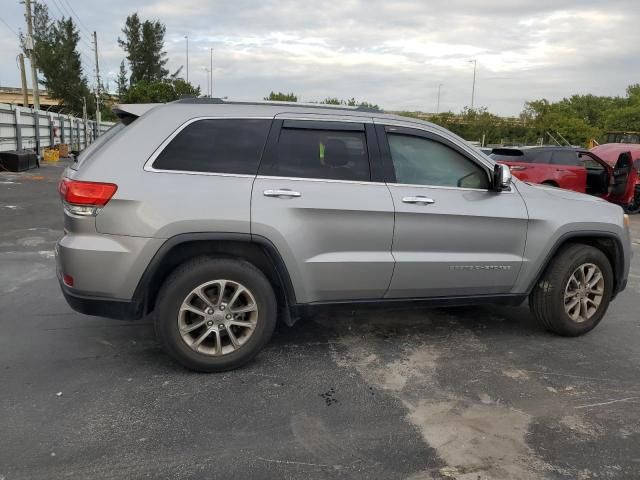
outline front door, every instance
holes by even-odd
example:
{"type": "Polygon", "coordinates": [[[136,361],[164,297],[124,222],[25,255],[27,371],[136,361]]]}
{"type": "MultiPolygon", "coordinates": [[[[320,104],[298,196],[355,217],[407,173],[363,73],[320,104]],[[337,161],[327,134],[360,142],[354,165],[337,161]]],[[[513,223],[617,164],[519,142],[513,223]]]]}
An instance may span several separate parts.
{"type": "Polygon", "coordinates": [[[387,297],[439,297],[507,294],[511,292],[522,264],[527,230],[528,217],[524,202],[512,185],[510,191],[498,192],[491,191],[490,165],[484,164],[455,142],[434,132],[395,126],[377,126],[378,135],[382,140],[383,159],[387,162],[388,185],[395,205],[396,219],[392,251],[396,264],[387,297]]]}
{"type": "Polygon", "coordinates": [[[626,207],[632,203],[634,199],[636,179],[637,179],[637,172],[634,167],[632,157],[630,152],[624,152],[619,155],[616,165],[613,170],[612,175],[611,186],[609,195],[605,198],[609,201],[626,207]]]}
{"type": "Polygon", "coordinates": [[[280,119],[275,122],[253,188],[251,207],[251,233],[270,239],[282,256],[294,286],[297,302],[302,303],[355,299],[382,299],[389,285],[394,265],[391,249],[394,221],[393,201],[384,182],[372,179],[369,157],[377,148],[373,126],[364,122],[280,119]]]}

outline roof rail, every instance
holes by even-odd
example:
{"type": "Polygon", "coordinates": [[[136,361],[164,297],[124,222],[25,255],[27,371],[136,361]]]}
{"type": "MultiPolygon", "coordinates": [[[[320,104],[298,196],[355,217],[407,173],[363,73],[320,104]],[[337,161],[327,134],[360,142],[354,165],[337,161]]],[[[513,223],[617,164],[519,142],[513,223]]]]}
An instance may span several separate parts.
{"type": "Polygon", "coordinates": [[[218,104],[241,105],[266,105],[283,106],[341,110],[376,113],[383,113],[383,110],[364,106],[355,106],[337,105],[313,103],[304,103],[281,101],[244,101],[228,100],[219,98],[199,97],[190,97],[184,96],[172,103],[191,104],[218,104]]]}

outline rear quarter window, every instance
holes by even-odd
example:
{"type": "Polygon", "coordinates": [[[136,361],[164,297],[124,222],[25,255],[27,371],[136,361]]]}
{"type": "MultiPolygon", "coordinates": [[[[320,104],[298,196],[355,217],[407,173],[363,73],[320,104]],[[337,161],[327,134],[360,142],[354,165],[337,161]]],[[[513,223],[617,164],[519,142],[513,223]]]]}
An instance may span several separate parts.
{"type": "Polygon", "coordinates": [[[580,163],[578,156],[576,152],[571,150],[565,151],[560,150],[552,152],[551,163],[560,165],[573,166],[578,166],[580,163]]]}
{"type": "Polygon", "coordinates": [[[265,144],[271,121],[263,119],[203,119],[192,122],[185,127],[167,144],[154,161],[153,168],[160,170],[237,174],[256,174],[260,158],[265,144]]]}

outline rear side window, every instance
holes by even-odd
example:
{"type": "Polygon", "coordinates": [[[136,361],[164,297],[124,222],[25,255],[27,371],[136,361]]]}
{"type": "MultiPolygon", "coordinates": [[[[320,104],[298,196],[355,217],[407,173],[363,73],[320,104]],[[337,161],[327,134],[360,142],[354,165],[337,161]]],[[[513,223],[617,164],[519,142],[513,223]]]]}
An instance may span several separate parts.
{"type": "Polygon", "coordinates": [[[282,128],[275,151],[272,164],[267,166],[261,174],[279,176],[339,180],[370,181],[370,171],[367,146],[364,131],[346,131],[292,128],[282,128]]]}
{"type": "Polygon", "coordinates": [[[525,152],[525,156],[528,160],[526,161],[529,163],[548,164],[551,163],[552,153],[550,150],[531,150],[525,152]]]}
{"type": "Polygon", "coordinates": [[[532,158],[526,156],[521,153],[518,155],[513,155],[496,153],[492,153],[488,156],[497,162],[513,162],[530,163],[532,158]]]}
{"type": "Polygon", "coordinates": [[[551,163],[555,164],[571,166],[578,166],[579,162],[578,157],[576,152],[571,150],[567,151],[558,150],[553,152],[551,159],[551,163]]]}
{"type": "Polygon", "coordinates": [[[193,122],[180,131],[163,150],[153,163],[154,169],[237,174],[255,174],[270,126],[271,121],[262,119],[205,119],[193,122]]]}

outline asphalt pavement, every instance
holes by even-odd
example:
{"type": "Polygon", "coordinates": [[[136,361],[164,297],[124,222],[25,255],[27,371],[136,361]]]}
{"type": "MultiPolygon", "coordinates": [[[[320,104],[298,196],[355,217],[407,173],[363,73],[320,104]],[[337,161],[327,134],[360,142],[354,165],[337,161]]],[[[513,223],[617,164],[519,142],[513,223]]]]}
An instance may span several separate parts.
{"type": "Polygon", "coordinates": [[[315,314],[290,327],[280,326],[270,344],[250,366],[220,375],[195,374],[180,367],[163,354],[156,342],[151,321],[125,322],[85,316],[72,311],[63,299],[55,278],[54,243],[61,233],[63,219],[55,187],[65,162],[18,174],[0,173],[0,479],[198,479],[202,478],[311,479],[327,478],[400,479],[640,479],[640,215],[633,218],[634,258],[629,287],[615,300],[602,324],[587,336],[571,339],[556,337],[539,329],[526,307],[343,309],[315,314]]]}

